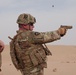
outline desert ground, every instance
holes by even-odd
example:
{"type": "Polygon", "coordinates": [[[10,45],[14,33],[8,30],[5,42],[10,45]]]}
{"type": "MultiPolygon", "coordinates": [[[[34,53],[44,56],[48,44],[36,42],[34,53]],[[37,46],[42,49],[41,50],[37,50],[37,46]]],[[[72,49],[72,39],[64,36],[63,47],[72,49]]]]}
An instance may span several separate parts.
{"type": "MultiPolygon", "coordinates": [[[[44,71],[44,75],[76,75],[76,46],[61,45],[48,45],[48,47],[52,53],[52,56],[48,56],[47,63],[47,67],[44,71]]],[[[4,51],[0,54],[2,54],[2,72],[1,70],[0,75],[21,75],[20,71],[16,70],[16,69],[13,64],[11,60],[10,54],[10,50],[9,45],[6,45],[4,51]]]]}

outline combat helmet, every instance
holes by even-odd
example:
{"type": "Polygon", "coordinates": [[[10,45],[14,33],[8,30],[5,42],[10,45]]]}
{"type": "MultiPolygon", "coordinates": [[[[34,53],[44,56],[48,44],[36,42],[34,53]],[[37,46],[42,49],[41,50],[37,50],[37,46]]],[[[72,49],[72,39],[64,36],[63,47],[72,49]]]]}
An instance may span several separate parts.
{"type": "Polygon", "coordinates": [[[33,23],[33,25],[36,21],[35,17],[31,16],[33,15],[22,13],[24,14],[20,14],[17,20],[17,23],[20,24],[24,24],[33,23]]]}

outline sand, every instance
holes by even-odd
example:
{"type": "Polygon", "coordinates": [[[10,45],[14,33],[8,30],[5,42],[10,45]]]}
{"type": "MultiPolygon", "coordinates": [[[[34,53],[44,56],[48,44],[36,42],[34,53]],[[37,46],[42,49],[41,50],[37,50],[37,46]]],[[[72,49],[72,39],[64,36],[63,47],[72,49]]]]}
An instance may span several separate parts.
{"type": "MultiPolygon", "coordinates": [[[[48,56],[47,63],[47,67],[44,72],[44,75],[76,75],[76,46],[69,46],[63,45],[65,46],[61,45],[57,46],[59,45],[51,45],[53,46],[49,45],[48,47],[52,53],[52,56],[48,56]]],[[[4,51],[2,53],[2,72],[1,70],[0,75],[21,75],[20,71],[16,70],[16,69],[13,64],[11,60],[10,53],[9,45],[6,45],[4,51]]]]}

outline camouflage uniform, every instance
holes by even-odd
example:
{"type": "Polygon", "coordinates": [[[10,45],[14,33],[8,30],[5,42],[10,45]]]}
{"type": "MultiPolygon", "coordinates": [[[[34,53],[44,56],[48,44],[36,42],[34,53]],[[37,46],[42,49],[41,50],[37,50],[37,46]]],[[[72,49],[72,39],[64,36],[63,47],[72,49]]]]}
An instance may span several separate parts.
{"type": "Polygon", "coordinates": [[[18,31],[17,35],[15,36],[14,37],[12,41],[11,42],[12,45],[9,45],[14,48],[10,49],[11,50],[12,60],[13,58],[13,63],[14,63],[16,68],[20,70],[23,74],[24,75],[43,75],[43,69],[47,67],[46,58],[46,56],[49,54],[46,54],[45,49],[42,44],[55,41],[56,40],[60,39],[60,36],[57,31],[49,32],[41,32],[27,31],[18,31]],[[14,44],[12,44],[13,41],[14,44]]]}
{"type": "MultiPolygon", "coordinates": [[[[56,31],[42,32],[38,32],[27,30],[29,31],[25,30],[21,30],[17,31],[17,34],[15,35],[10,43],[10,53],[12,60],[13,63],[16,68],[17,69],[21,71],[22,75],[43,75],[44,68],[47,68],[47,63],[46,58],[47,60],[47,55],[50,55],[51,54],[47,47],[42,46],[46,43],[52,42],[57,40],[61,38],[61,37],[57,30],[56,31]]],[[[30,15],[22,14],[21,14],[18,19],[17,21],[18,25],[19,23],[23,24],[27,24],[31,22],[35,23],[33,22],[35,22],[35,18],[33,17],[29,14],[30,15]]]]}

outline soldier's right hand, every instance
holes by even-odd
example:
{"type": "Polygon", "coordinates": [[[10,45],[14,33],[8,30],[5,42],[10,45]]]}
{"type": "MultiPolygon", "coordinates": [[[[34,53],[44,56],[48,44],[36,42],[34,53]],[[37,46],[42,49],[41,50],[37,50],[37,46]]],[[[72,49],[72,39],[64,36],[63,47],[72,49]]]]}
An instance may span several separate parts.
{"type": "Polygon", "coordinates": [[[58,30],[58,34],[59,33],[61,37],[65,35],[67,31],[67,29],[65,28],[60,27],[58,30]]]}

